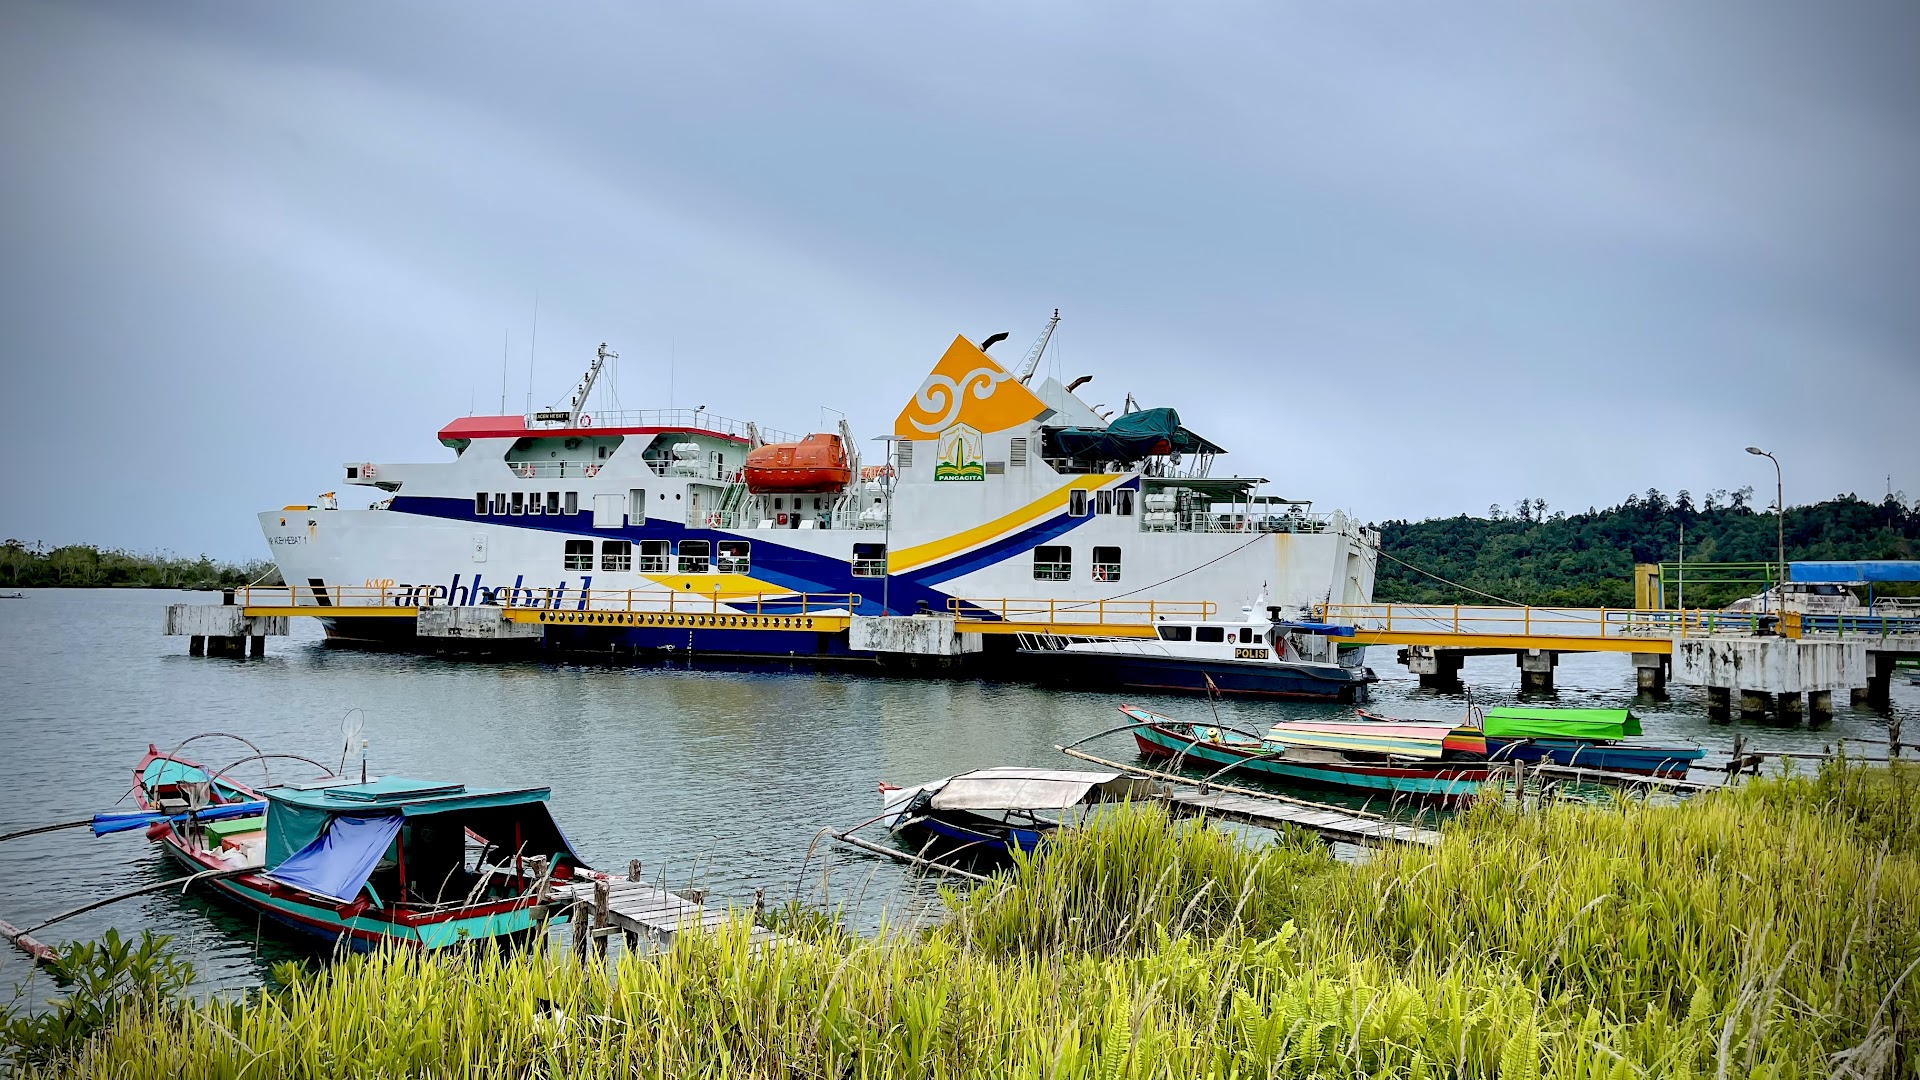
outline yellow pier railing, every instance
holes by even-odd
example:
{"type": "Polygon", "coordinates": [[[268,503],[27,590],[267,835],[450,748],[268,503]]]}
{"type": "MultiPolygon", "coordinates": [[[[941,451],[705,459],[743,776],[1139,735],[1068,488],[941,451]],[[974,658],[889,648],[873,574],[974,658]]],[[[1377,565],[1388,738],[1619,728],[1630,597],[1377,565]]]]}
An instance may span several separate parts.
{"type": "MultiPolygon", "coordinates": [[[[489,591],[490,602],[511,622],[557,625],[586,625],[835,632],[846,629],[861,596],[853,593],[776,593],[726,596],[665,589],[605,590],[522,590],[489,591]]],[[[1152,637],[1154,623],[1169,619],[1193,621],[1211,618],[1218,605],[1204,601],[1125,600],[1087,601],[1004,598],[953,598],[947,606],[958,631],[984,633],[1044,633],[1094,637],[1152,637]]],[[[422,606],[447,606],[448,599],[441,588],[428,593],[417,588],[258,586],[236,589],[234,601],[250,616],[347,618],[416,616],[422,606]]],[[[456,594],[455,603],[472,599],[456,594]]]]}
{"type": "MultiPolygon", "coordinates": [[[[1753,634],[1761,616],[1710,610],[1686,610],[1395,604],[1337,604],[1316,606],[1316,615],[1328,622],[1354,626],[1354,644],[1468,648],[1671,653],[1674,640],[1720,634],[1753,634]]],[[[1789,619],[1782,630],[1790,636],[1797,636],[1797,620],[1789,619]]]]}

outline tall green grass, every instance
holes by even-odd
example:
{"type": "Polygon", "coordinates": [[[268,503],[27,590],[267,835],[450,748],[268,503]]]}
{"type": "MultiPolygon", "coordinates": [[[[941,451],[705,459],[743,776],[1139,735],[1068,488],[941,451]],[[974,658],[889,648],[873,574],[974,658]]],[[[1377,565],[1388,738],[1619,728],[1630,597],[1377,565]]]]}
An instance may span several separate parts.
{"type": "Polygon", "coordinates": [[[609,968],[555,954],[429,958],[393,953],[342,963],[245,1002],[149,1006],[127,1014],[58,1070],[68,1075],[145,1077],[526,1076],[886,1077],[1553,1077],[1558,1078],[1920,1076],[1913,1026],[1920,1021],[1920,769],[1830,769],[1814,780],[1769,780],[1669,807],[1550,808],[1524,815],[1487,805],[1449,825],[1440,848],[1388,850],[1359,865],[1337,863],[1302,838],[1262,847],[1140,807],[1106,817],[996,884],[948,897],[948,919],[930,931],[859,939],[824,932],[755,954],[740,923],[656,958],[628,958],[609,968]]]}

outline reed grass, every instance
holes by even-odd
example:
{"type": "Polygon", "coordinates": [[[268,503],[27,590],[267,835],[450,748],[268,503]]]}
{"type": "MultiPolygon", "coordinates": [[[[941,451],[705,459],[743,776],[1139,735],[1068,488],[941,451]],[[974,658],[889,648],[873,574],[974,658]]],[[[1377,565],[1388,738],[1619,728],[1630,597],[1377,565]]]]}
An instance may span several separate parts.
{"type": "Polygon", "coordinates": [[[1261,847],[1139,807],[1105,817],[995,884],[948,896],[949,918],[930,931],[861,938],[818,932],[765,952],[749,951],[744,923],[609,967],[552,953],[431,958],[393,952],[340,963],[239,1002],[152,1006],[128,1013],[54,1073],[122,1077],[621,1076],[780,1077],[1506,1077],[1910,1077],[1920,1074],[1912,1044],[1920,1012],[1920,768],[1830,768],[1811,780],[1770,779],[1673,806],[1552,807],[1524,815],[1488,804],[1449,824],[1438,849],[1393,849],[1358,865],[1337,863],[1301,837],[1261,847]]]}

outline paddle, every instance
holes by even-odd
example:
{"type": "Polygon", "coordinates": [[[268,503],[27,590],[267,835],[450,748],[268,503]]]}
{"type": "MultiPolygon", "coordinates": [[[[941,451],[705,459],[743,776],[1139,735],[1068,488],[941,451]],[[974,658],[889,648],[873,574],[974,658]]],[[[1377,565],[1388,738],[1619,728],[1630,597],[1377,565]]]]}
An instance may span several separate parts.
{"type": "Polygon", "coordinates": [[[189,820],[210,821],[263,813],[267,804],[262,800],[216,805],[189,812],[171,815],[158,811],[139,811],[95,814],[91,822],[94,835],[99,836],[136,829],[163,820],[178,824],[189,820]]]}

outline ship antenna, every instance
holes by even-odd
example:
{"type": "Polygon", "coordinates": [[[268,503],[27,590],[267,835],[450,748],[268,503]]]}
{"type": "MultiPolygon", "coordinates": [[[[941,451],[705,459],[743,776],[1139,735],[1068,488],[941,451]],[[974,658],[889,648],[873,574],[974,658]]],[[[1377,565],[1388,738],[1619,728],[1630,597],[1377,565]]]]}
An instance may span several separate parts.
{"type": "Polygon", "coordinates": [[[529,375],[526,402],[526,412],[531,415],[534,364],[537,345],[537,329],[539,296],[536,290],[532,329],[529,351],[529,375]]]}
{"type": "Polygon", "coordinates": [[[501,391],[499,409],[499,415],[505,415],[505,403],[506,399],[510,340],[510,328],[503,329],[503,355],[501,391]]]}

